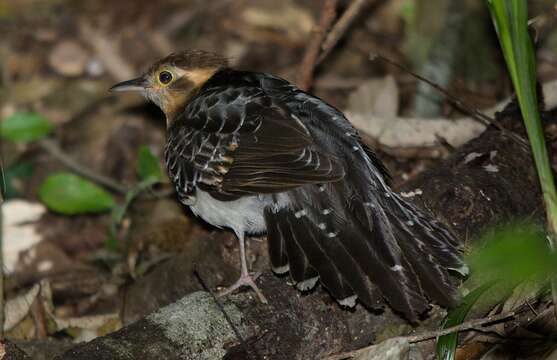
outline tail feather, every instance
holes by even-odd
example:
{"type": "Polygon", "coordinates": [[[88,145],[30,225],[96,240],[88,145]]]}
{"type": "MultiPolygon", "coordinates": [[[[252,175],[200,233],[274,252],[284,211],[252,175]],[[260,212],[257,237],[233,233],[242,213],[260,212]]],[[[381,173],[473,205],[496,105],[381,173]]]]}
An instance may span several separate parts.
{"type": "Polygon", "coordinates": [[[448,230],[435,220],[429,220],[422,212],[412,205],[404,201],[397,195],[393,193],[391,197],[391,202],[387,207],[389,220],[396,230],[398,241],[403,251],[407,256],[414,270],[417,274],[425,294],[432,300],[446,307],[454,306],[457,296],[456,288],[450,278],[448,270],[461,268],[465,265],[460,258],[461,250],[455,239],[448,230]]]}
{"type": "Polygon", "coordinates": [[[295,282],[302,282],[309,279],[315,278],[318,274],[316,270],[310,265],[309,261],[299,243],[304,239],[298,239],[295,232],[292,227],[292,225],[288,220],[288,218],[278,216],[278,225],[282,234],[282,238],[285,242],[287,254],[289,261],[289,269],[291,277],[295,282]]]}
{"type": "Polygon", "coordinates": [[[265,210],[264,215],[267,231],[268,245],[269,255],[273,271],[279,274],[283,274],[289,270],[289,264],[287,254],[285,241],[278,223],[278,218],[275,212],[269,208],[265,210]]]}
{"type": "MultiPolygon", "coordinates": [[[[332,261],[339,263],[338,268],[343,270],[347,281],[363,303],[371,307],[377,307],[378,292],[377,288],[395,309],[399,310],[412,320],[416,320],[416,315],[424,312],[428,307],[428,303],[422,295],[417,277],[411,270],[408,261],[402,256],[402,252],[394,239],[394,233],[379,216],[385,217],[383,209],[378,207],[372,211],[373,217],[370,221],[374,225],[371,232],[369,226],[363,226],[354,220],[354,209],[346,204],[347,194],[347,190],[342,183],[328,184],[323,192],[315,188],[304,191],[305,199],[300,196],[295,197],[295,201],[306,209],[311,209],[309,218],[317,224],[323,225],[323,232],[328,235],[325,241],[326,246],[335,248],[335,255],[331,256],[332,261]],[[342,216],[333,217],[322,215],[327,211],[333,214],[342,214],[342,216]],[[338,254],[344,254],[345,258],[340,258],[338,254]]],[[[353,201],[348,204],[354,205],[353,201]]]]}
{"type": "Polygon", "coordinates": [[[413,205],[401,199],[398,195],[393,193],[392,196],[391,212],[393,216],[405,229],[406,233],[417,233],[414,241],[420,244],[420,239],[425,242],[429,249],[433,254],[438,262],[445,267],[455,269],[462,267],[464,264],[460,256],[462,251],[461,246],[447,228],[434,219],[430,219],[413,205]]]}
{"type": "Polygon", "coordinates": [[[426,215],[394,193],[379,179],[376,184],[382,191],[375,190],[367,194],[359,194],[342,181],[318,186],[312,185],[289,191],[290,206],[277,210],[266,209],[265,215],[268,231],[271,259],[274,268],[288,264],[292,278],[305,289],[315,283],[316,276],[340,303],[352,304],[355,294],[365,306],[376,307],[381,296],[396,310],[404,314],[407,319],[414,321],[428,309],[430,299],[444,306],[452,306],[456,297],[455,287],[449,276],[448,269],[463,267],[457,242],[443,225],[429,219],[426,215]]]}
{"type": "MultiPolygon", "coordinates": [[[[423,294],[418,277],[406,255],[400,247],[395,230],[388,221],[382,206],[372,206],[368,203],[363,206],[370,206],[372,218],[367,220],[374,224],[372,231],[356,221],[353,226],[360,229],[362,235],[358,240],[369,248],[368,254],[359,259],[370,278],[378,287],[385,298],[394,309],[400,311],[411,321],[417,320],[417,316],[427,310],[428,303],[423,294]]],[[[350,213],[352,219],[357,220],[355,213],[350,213]]]]}
{"type": "Polygon", "coordinates": [[[295,238],[304,240],[299,243],[300,247],[309,261],[319,274],[321,283],[325,285],[336,299],[344,299],[354,295],[354,293],[349,285],[347,284],[337,266],[337,262],[330,258],[329,253],[323,247],[323,238],[321,230],[302,216],[296,217],[297,212],[284,214],[296,234],[295,238]]]}
{"type": "Polygon", "coordinates": [[[448,307],[453,306],[456,297],[455,288],[450,280],[448,272],[446,268],[440,264],[436,257],[419,245],[424,244],[418,239],[419,235],[413,233],[397,218],[390,218],[396,229],[401,248],[417,276],[424,293],[430,298],[441,305],[448,307]]]}
{"type": "MultiPolygon", "coordinates": [[[[381,304],[381,296],[375,285],[363,269],[358,260],[358,249],[351,245],[351,239],[355,239],[355,245],[362,240],[357,240],[361,236],[353,231],[349,226],[345,226],[346,222],[343,218],[338,216],[343,210],[343,205],[341,200],[333,189],[334,185],[322,185],[317,188],[313,187],[302,192],[298,191],[292,193],[295,205],[304,209],[305,231],[311,235],[318,245],[325,252],[327,262],[333,264],[340,274],[345,287],[349,287],[365,305],[371,308],[375,308],[381,304]]],[[[335,284],[329,282],[324,277],[320,282],[334,295],[335,284]]],[[[342,304],[343,299],[335,296],[342,304]]],[[[320,258],[320,254],[316,254],[316,258],[320,258]]],[[[342,305],[350,306],[348,302],[342,305]]],[[[312,249],[307,249],[309,253],[312,249]]]]}

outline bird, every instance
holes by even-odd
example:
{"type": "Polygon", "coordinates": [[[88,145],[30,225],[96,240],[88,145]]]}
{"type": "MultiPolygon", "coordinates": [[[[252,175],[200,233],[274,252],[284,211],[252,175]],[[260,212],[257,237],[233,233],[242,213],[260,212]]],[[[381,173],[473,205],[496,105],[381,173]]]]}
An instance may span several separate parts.
{"type": "Polygon", "coordinates": [[[241,274],[238,280],[219,295],[226,295],[243,286],[251,287],[262,302],[268,301],[256,284],[255,276],[249,273],[245,253],[245,237],[266,234],[272,271],[276,274],[288,274],[299,291],[308,291],[321,284],[342,307],[352,308],[358,302],[373,310],[384,300],[397,312],[410,321],[417,321],[430,307],[433,302],[445,307],[455,306],[459,298],[453,275],[466,274],[468,268],[462,259],[462,245],[445,224],[407,201],[390,188],[388,172],[371,148],[364,143],[359,133],[340,110],[282,78],[267,73],[237,70],[230,67],[226,58],[211,52],[199,50],[186,50],[171,54],[155,62],[140,77],[115,84],[110,91],[138,91],[162,110],[166,118],[166,141],[164,157],[169,177],[174,185],[180,202],[189,207],[192,212],[213,226],[233,231],[239,241],[241,274]]]}

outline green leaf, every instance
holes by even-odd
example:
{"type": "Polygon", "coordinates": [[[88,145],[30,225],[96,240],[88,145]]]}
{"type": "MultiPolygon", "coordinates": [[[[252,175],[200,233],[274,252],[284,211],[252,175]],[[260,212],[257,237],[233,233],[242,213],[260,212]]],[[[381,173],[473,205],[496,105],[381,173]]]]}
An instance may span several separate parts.
{"type": "MultiPolygon", "coordinates": [[[[461,324],[465,319],[467,315],[477,301],[494,283],[490,282],[479,287],[471,292],[463,298],[461,304],[455,308],[449,311],[449,312],[443,323],[443,329],[455,326],[461,324]]],[[[438,360],[455,360],[458,336],[458,333],[456,332],[440,337],[437,343],[436,354],[438,360]]]]}
{"type": "Polygon", "coordinates": [[[21,113],[16,113],[8,118],[0,122],[0,137],[16,142],[30,142],[47,136],[53,130],[53,125],[43,116],[37,113],[27,113],[19,112],[21,113]]]}
{"type": "Polygon", "coordinates": [[[136,167],[138,176],[143,180],[150,178],[157,180],[161,180],[162,174],[160,166],[159,161],[146,145],[142,145],[139,149],[136,167]]]}
{"type": "Polygon", "coordinates": [[[87,180],[73,174],[60,172],[49,176],[40,187],[39,192],[39,196],[48,208],[57,212],[68,215],[105,212],[111,209],[115,206],[115,202],[112,196],[104,190],[93,183],[87,180]]]}
{"type": "Polygon", "coordinates": [[[489,232],[479,241],[483,246],[473,250],[465,261],[474,271],[473,277],[481,277],[483,282],[494,280],[511,284],[516,284],[536,276],[545,277],[554,271],[555,256],[549,249],[544,231],[541,227],[531,224],[522,223],[494,229],[489,232]]]}
{"type": "MultiPolygon", "coordinates": [[[[539,226],[527,223],[520,223],[504,227],[495,228],[491,230],[478,241],[482,245],[472,251],[465,261],[473,271],[470,277],[464,285],[471,283],[474,290],[464,297],[460,305],[449,312],[443,324],[443,329],[461,324],[473,308],[475,310],[481,308],[482,302],[499,303],[505,300],[517,285],[529,281],[538,281],[545,278],[555,270],[555,256],[548,247],[543,229],[539,226]]],[[[457,332],[439,338],[437,345],[437,359],[454,360],[457,343],[457,332]]]]}

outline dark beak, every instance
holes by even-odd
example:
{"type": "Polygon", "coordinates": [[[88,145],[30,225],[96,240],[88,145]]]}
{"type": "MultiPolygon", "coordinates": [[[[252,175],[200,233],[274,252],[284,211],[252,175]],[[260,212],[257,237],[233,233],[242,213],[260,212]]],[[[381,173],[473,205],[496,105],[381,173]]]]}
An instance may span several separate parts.
{"type": "Polygon", "coordinates": [[[139,91],[144,90],[147,86],[148,88],[148,83],[143,77],[133,79],[129,80],[118,83],[110,88],[109,91],[113,92],[130,91],[139,91]]]}

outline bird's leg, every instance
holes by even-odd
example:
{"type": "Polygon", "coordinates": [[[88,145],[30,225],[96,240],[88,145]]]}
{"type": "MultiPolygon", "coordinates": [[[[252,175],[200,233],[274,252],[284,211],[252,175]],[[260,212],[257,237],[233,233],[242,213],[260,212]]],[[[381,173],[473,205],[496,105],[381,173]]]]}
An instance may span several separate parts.
{"type": "Polygon", "coordinates": [[[262,303],[267,303],[267,300],[260,289],[259,289],[255,283],[255,279],[261,274],[249,275],[247,267],[247,261],[245,253],[245,247],[244,232],[239,232],[236,234],[239,241],[241,264],[241,274],[239,279],[231,286],[218,293],[219,297],[229,294],[243,286],[248,286],[254,290],[257,296],[262,303]]]}

